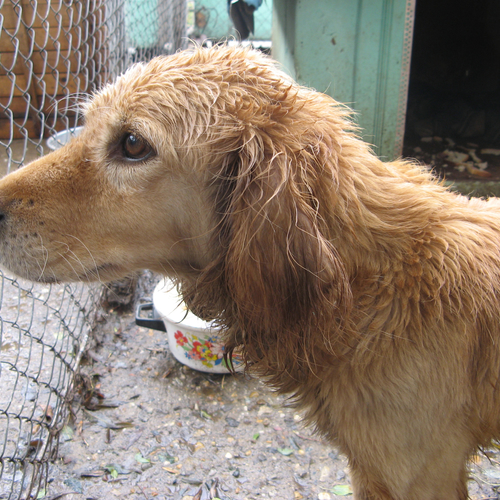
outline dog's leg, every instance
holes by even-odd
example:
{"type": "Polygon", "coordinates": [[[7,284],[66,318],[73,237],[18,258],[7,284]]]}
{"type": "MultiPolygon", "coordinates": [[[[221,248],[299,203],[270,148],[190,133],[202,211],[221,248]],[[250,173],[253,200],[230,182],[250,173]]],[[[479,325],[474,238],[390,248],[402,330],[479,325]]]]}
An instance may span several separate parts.
{"type": "MultiPolygon", "coordinates": [[[[457,471],[448,464],[438,464],[430,470],[428,469],[412,478],[407,484],[402,483],[396,484],[399,470],[392,470],[393,476],[386,485],[384,480],[374,477],[373,470],[366,471],[355,462],[351,462],[351,478],[355,500],[467,500],[468,496],[467,485],[467,472],[463,467],[457,471]]],[[[390,474],[391,470],[386,472],[390,474]]]]}
{"type": "Polygon", "coordinates": [[[352,484],[356,500],[464,500],[468,499],[466,465],[475,448],[474,435],[468,431],[468,421],[463,412],[457,411],[454,416],[445,418],[442,409],[435,413],[427,407],[428,419],[424,418],[423,411],[424,401],[413,413],[405,412],[398,416],[397,411],[387,412],[382,419],[378,418],[379,412],[365,414],[365,418],[356,420],[356,416],[352,415],[350,432],[338,435],[340,448],[346,454],[350,464],[352,484]]]}

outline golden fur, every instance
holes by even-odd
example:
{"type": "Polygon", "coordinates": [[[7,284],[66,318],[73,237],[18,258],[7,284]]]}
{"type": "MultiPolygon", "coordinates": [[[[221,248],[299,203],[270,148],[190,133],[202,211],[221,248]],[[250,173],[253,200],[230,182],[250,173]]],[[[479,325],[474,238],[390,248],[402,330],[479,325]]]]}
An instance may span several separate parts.
{"type": "Polygon", "coordinates": [[[272,61],[254,51],[224,47],[216,49],[198,49],[133,67],[113,85],[104,88],[87,106],[85,131],[69,145],[4,178],[0,183],[1,263],[19,275],[38,281],[110,280],[145,267],[174,277],[192,310],[223,325],[228,350],[241,348],[249,368],[282,393],[290,394],[312,424],[349,458],[356,500],[447,500],[467,498],[466,461],[477,448],[500,436],[500,324],[500,201],[464,198],[448,191],[426,171],[403,161],[382,163],[356,135],[347,110],[325,95],[297,86],[276,68],[272,61]]]}

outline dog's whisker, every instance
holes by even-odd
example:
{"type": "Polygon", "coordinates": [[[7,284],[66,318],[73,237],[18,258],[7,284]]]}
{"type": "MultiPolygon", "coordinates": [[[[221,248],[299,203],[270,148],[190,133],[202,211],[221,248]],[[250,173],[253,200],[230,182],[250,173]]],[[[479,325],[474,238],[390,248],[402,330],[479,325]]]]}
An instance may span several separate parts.
{"type": "Polygon", "coordinates": [[[83,274],[78,272],[69,259],[63,254],[59,252],[58,251],[58,255],[66,262],[73,272],[74,274],[74,279],[81,281],[83,276],[88,279],[89,277],[87,270],[83,265],[80,260],[75,261],[82,266],[83,274]]]}
{"type": "MultiPolygon", "coordinates": [[[[64,234],[63,236],[69,237],[74,239],[83,246],[83,247],[88,253],[93,262],[96,276],[98,281],[101,282],[101,280],[99,274],[99,268],[95,260],[91,251],[85,243],[79,238],[72,234],[64,234]]],[[[75,255],[72,251],[71,253],[75,255]]],[[[82,263],[82,267],[84,267],[83,265],[82,263]]]]}
{"type": "Polygon", "coordinates": [[[98,279],[95,281],[101,282],[98,273],[93,273],[92,270],[87,268],[79,256],[75,252],[71,250],[70,246],[64,242],[54,240],[54,243],[58,243],[66,248],[65,252],[57,251],[58,255],[70,266],[74,274],[75,279],[80,280],[83,275],[87,281],[93,281],[92,277],[98,279]],[[79,273],[76,269],[71,263],[70,259],[66,257],[68,255],[72,258],[73,262],[78,264],[82,269],[82,273],[79,273]]]}
{"type": "Polygon", "coordinates": [[[37,264],[38,264],[40,269],[40,273],[38,279],[39,280],[41,280],[45,272],[47,266],[49,255],[49,253],[47,249],[44,245],[43,243],[43,239],[41,235],[38,235],[38,236],[40,240],[40,247],[44,256],[43,265],[44,266],[40,266],[38,258],[37,260],[37,264]]]}

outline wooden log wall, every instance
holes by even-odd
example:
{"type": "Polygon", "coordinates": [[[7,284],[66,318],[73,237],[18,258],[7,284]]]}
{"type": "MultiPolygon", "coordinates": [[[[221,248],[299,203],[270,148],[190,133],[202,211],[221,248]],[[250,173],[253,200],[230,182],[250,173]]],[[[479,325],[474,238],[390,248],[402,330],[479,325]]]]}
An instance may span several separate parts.
{"type": "Polygon", "coordinates": [[[75,110],[77,102],[101,85],[107,74],[106,65],[109,56],[108,49],[104,0],[4,0],[0,13],[1,26],[0,35],[0,141],[21,138],[28,134],[30,139],[36,139],[77,124],[78,116],[75,110]]]}

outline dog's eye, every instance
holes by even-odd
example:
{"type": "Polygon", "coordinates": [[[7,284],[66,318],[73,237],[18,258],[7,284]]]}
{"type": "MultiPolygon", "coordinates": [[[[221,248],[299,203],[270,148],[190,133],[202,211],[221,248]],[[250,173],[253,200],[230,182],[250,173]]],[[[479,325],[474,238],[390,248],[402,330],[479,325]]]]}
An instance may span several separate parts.
{"type": "Polygon", "coordinates": [[[132,133],[127,133],[124,137],[122,144],[123,153],[126,158],[130,160],[144,160],[148,158],[153,152],[152,148],[145,140],[138,136],[132,133]]]}

